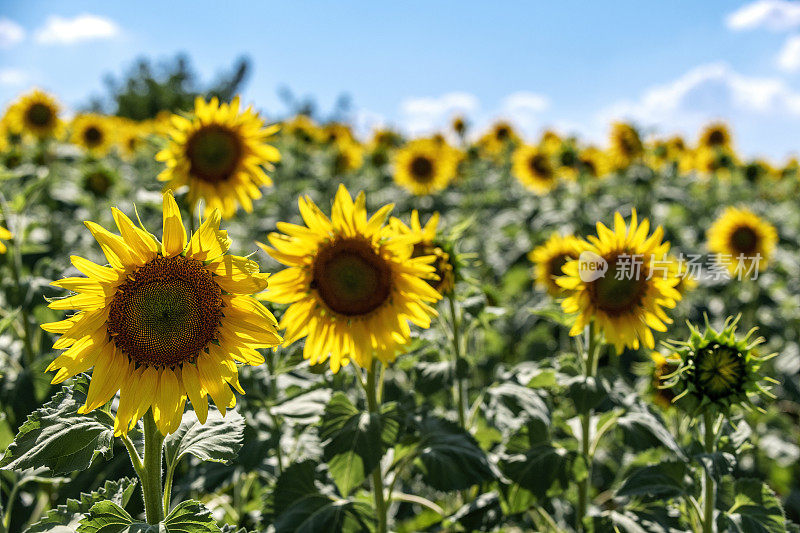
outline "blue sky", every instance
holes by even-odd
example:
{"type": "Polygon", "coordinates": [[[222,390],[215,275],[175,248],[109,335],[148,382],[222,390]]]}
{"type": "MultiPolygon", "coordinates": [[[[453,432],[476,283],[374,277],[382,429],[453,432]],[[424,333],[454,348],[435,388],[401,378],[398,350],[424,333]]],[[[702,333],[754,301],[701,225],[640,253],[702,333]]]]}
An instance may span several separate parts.
{"type": "Polygon", "coordinates": [[[7,102],[33,84],[55,92],[68,107],[75,108],[103,90],[102,76],[122,73],[139,54],[161,59],[186,51],[205,80],[211,78],[242,54],[250,56],[255,68],[243,96],[272,117],[285,113],[276,89],[287,84],[296,94],[314,96],[326,110],[340,93],[349,93],[355,105],[355,119],[362,128],[382,122],[420,134],[441,127],[457,111],[467,111],[478,128],[498,117],[510,118],[531,137],[547,125],[601,143],[612,118],[632,118],[647,131],[682,132],[693,138],[699,125],[712,118],[725,118],[733,123],[739,149],[749,155],[763,154],[777,159],[800,150],[800,3],[792,0],[615,2],[560,1],[556,2],[410,1],[180,2],[5,1],[0,4],[0,102],[7,102]]]}

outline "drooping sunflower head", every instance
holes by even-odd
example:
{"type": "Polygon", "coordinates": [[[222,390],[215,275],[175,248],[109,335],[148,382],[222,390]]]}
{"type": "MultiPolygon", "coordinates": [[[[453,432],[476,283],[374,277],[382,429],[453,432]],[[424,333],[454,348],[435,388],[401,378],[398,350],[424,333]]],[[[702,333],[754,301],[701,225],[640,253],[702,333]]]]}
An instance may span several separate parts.
{"type": "Polygon", "coordinates": [[[436,313],[429,304],[438,301],[442,296],[426,282],[435,276],[434,256],[413,257],[413,235],[398,233],[385,223],[392,206],[384,206],[371,217],[367,217],[364,194],[360,193],[354,201],[344,186],[339,186],[333,205],[330,219],[307,197],[299,199],[300,211],[306,226],[278,222],[279,233],[268,234],[270,246],[260,245],[268,254],[287,267],[270,278],[270,287],[262,298],[280,304],[289,304],[279,325],[285,329],[286,345],[305,337],[304,356],[313,365],[329,361],[334,373],[351,361],[361,367],[369,368],[375,356],[385,365],[394,360],[403,346],[409,342],[411,333],[408,322],[427,329],[436,313]]]}
{"type": "Polygon", "coordinates": [[[158,428],[165,435],[177,429],[188,397],[202,423],[206,420],[209,396],[223,414],[236,403],[231,387],[241,393],[236,363],[256,365],[264,361],[257,349],[276,346],[281,342],[273,315],[250,295],[267,287],[267,275],[259,273],[257,264],[246,258],[226,254],[230,241],[225,231],[219,230],[220,216],[217,210],[201,224],[197,232],[187,237],[178,207],[170,192],[163,200],[163,236],[161,242],[117,209],[112,210],[120,236],[90,221],[85,224],[101,246],[109,265],[103,266],[77,256],[71,258],[73,266],[87,277],[66,277],[51,284],[77,294],[51,303],[50,309],[78,311],[63,321],[41,325],[46,331],[62,335],[53,348],[66,350],[49,365],[47,371],[56,371],[53,384],[93,368],[84,413],[106,404],[119,391],[120,397],[115,419],[115,435],[127,433],[150,408],[158,428]]]}
{"type": "Polygon", "coordinates": [[[778,237],[777,231],[773,225],[761,218],[749,209],[732,207],[726,208],[707,231],[708,248],[713,253],[728,257],[727,265],[732,275],[740,268],[750,270],[757,265],[760,270],[766,267],[777,243],[778,237]],[[739,265],[740,260],[744,263],[739,265]]]}
{"type": "Polygon", "coordinates": [[[0,254],[6,253],[7,247],[3,241],[12,238],[12,234],[9,230],[4,227],[0,226],[0,254]]]}
{"type": "Polygon", "coordinates": [[[723,122],[714,122],[705,126],[701,132],[698,141],[698,146],[708,148],[732,148],[732,137],[728,126],[723,122]]]}
{"type": "Polygon", "coordinates": [[[535,146],[523,145],[514,151],[512,159],[512,174],[527,188],[538,194],[545,194],[554,188],[558,181],[557,169],[553,154],[535,146]]]}
{"type": "Polygon", "coordinates": [[[115,140],[115,129],[110,118],[101,115],[89,113],[85,114],[77,115],[73,120],[70,127],[71,131],[71,141],[75,144],[82,147],[90,154],[95,157],[102,157],[109,151],[115,140]]]}
{"type": "Polygon", "coordinates": [[[615,169],[620,170],[625,169],[642,156],[644,152],[644,147],[638,131],[630,124],[623,122],[617,122],[612,125],[610,136],[610,148],[609,152],[615,169]]]}
{"type": "Polygon", "coordinates": [[[528,254],[528,258],[534,263],[534,278],[537,286],[545,290],[552,296],[558,296],[564,294],[564,289],[556,283],[556,279],[564,275],[562,268],[567,262],[578,258],[580,241],[572,235],[563,236],[555,231],[545,243],[535,248],[528,254]]]}
{"type": "Polygon", "coordinates": [[[458,163],[456,151],[445,142],[432,139],[415,139],[396,151],[394,159],[394,178],[395,182],[417,195],[424,195],[433,193],[446,188],[455,177],[458,163]]]}
{"type": "Polygon", "coordinates": [[[737,337],[736,330],[740,317],[727,319],[720,331],[715,330],[706,319],[705,332],[690,323],[691,334],[687,341],[669,343],[680,359],[676,370],[662,377],[662,386],[667,387],[675,394],[673,402],[693,416],[707,412],[728,414],[735,404],[751,410],[755,398],[759,396],[774,397],[762,380],[777,383],[773,379],[763,376],[761,368],[764,362],[777,354],[762,356],[757,353],[757,346],[764,342],[763,337],[753,338],[758,328],[753,328],[743,337],[737,337]]]}
{"type": "Polygon", "coordinates": [[[29,135],[42,139],[56,136],[61,126],[60,115],[60,107],[55,98],[41,90],[35,89],[29,93],[20,97],[9,109],[7,117],[9,131],[24,135],[29,135]]]}
{"type": "Polygon", "coordinates": [[[674,308],[681,295],[675,288],[679,281],[679,275],[673,262],[668,260],[670,244],[662,241],[664,231],[659,226],[651,235],[649,220],[643,219],[640,224],[634,209],[629,227],[620,213],[616,213],[613,231],[598,221],[597,235],[579,243],[580,253],[578,259],[569,261],[562,268],[565,276],[557,279],[557,284],[568,291],[568,297],[561,303],[565,313],[575,314],[571,335],[580,335],[591,321],[604,334],[606,342],[615,346],[618,354],[626,347],[638,349],[641,343],[651,349],[655,346],[652,330],[664,332],[671,321],[664,310],[674,308]]]}
{"type": "Polygon", "coordinates": [[[441,294],[446,295],[454,291],[457,267],[452,247],[443,243],[438,239],[437,228],[440,217],[438,213],[434,213],[423,227],[421,224],[418,211],[413,209],[409,226],[396,217],[390,218],[390,225],[393,231],[401,235],[409,235],[413,237],[412,241],[413,247],[412,257],[434,256],[435,276],[425,280],[441,294]]]}
{"type": "Polygon", "coordinates": [[[279,161],[281,155],[274,146],[267,144],[268,138],[278,130],[279,126],[265,127],[264,120],[250,107],[241,111],[239,97],[235,98],[229,103],[220,103],[216,97],[207,102],[198,96],[192,115],[186,116],[174,116],[168,144],[155,158],[166,163],[166,168],[159,174],[158,179],[167,182],[164,190],[174,190],[187,185],[190,205],[194,206],[202,199],[205,203],[206,217],[215,209],[219,209],[225,219],[233,217],[238,204],[247,212],[252,212],[252,201],[261,197],[260,187],[272,185],[272,181],[265,171],[273,169],[273,163],[279,161]]]}

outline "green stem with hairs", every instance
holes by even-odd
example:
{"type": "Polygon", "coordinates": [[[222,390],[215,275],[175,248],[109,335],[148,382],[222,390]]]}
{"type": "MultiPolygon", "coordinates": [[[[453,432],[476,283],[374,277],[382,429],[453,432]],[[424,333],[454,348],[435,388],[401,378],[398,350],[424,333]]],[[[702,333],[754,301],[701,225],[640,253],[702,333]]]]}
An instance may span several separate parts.
{"type": "Polygon", "coordinates": [[[452,325],[452,339],[454,359],[454,394],[457,399],[458,416],[459,424],[462,429],[466,429],[465,389],[463,381],[459,373],[459,368],[461,360],[460,320],[457,314],[454,295],[452,292],[447,296],[452,325]]]}
{"type": "Polygon", "coordinates": [[[146,517],[147,522],[152,525],[157,524],[163,520],[164,514],[162,498],[162,457],[164,436],[159,431],[153,418],[152,410],[148,410],[143,419],[144,425],[144,455],[141,479],[146,517]]]}
{"type": "MultiPolygon", "coordinates": [[[[388,530],[387,525],[388,521],[387,516],[387,503],[384,497],[384,485],[380,463],[372,472],[372,486],[375,505],[378,521],[378,533],[387,533],[388,530]]],[[[367,381],[365,389],[368,408],[369,412],[375,414],[380,413],[380,398],[377,393],[380,385],[376,379],[378,367],[382,364],[375,358],[367,375],[367,381]]]]}
{"type": "MultiPolygon", "coordinates": [[[[592,412],[581,415],[581,454],[586,466],[586,476],[578,483],[578,505],[576,515],[576,526],[578,530],[583,530],[583,521],[588,508],[590,483],[591,479],[592,461],[593,452],[591,448],[591,422],[592,412]]],[[[586,350],[584,356],[584,376],[587,380],[596,376],[598,364],[598,351],[599,347],[595,325],[592,321],[587,328],[586,350]]]]}
{"type": "MultiPolygon", "coordinates": [[[[708,469],[704,469],[704,500],[703,533],[714,533],[715,483],[708,469]]],[[[715,443],[716,437],[714,429],[716,416],[708,411],[704,415],[704,449],[707,454],[713,454],[715,450],[715,443]]]]}
{"type": "MultiPolygon", "coordinates": [[[[7,246],[11,254],[11,259],[9,262],[11,273],[16,289],[16,297],[20,299],[20,311],[22,323],[22,340],[23,340],[26,368],[30,369],[34,359],[34,352],[31,339],[30,324],[30,319],[27,307],[27,302],[23,301],[25,297],[21,282],[20,274],[22,270],[22,262],[21,247],[18,237],[18,233],[12,233],[12,237],[7,242],[7,246]]],[[[4,198],[0,197],[0,219],[4,220],[6,224],[9,224],[9,219],[7,215],[8,209],[4,198]]],[[[8,229],[18,232],[22,232],[23,228],[16,227],[8,229]]]]}

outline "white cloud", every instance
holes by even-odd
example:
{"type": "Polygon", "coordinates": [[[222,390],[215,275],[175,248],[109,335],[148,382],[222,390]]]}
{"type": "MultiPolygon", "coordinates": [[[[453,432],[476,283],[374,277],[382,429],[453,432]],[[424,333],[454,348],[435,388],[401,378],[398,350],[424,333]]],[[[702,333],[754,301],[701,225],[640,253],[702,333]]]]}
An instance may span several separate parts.
{"type": "Polygon", "coordinates": [[[519,127],[526,131],[533,130],[540,125],[542,112],[547,110],[550,106],[550,101],[546,96],[536,93],[524,91],[520,91],[507,96],[503,101],[501,108],[501,115],[512,121],[519,127]]]}
{"type": "Polygon", "coordinates": [[[777,61],[779,68],[787,72],[795,72],[800,70],[800,35],[793,35],[788,38],[784,44],[778,56],[777,61]]]}
{"type": "Polygon", "coordinates": [[[743,6],[726,17],[726,26],[733,30],[744,30],[760,28],[765,28],[774,31],[782,31],[800,27],[800,2],[789,0],[758,0],[743,6]]]}
{"type": "Polygon", "coordinates": [[[451,92],[438,97],[426,97],[410,98],[402,101],[400,106],[402,127],[410,134],[415,135],[429,134],[444,128],[448,120],[458,113],[468,115],[475,112],[479,107],[479,101],[474,95],[463,92],[451,92]]]}
{"type": "Polygon", "coordinates": [[[25,37],[26,32],[19,24],[7,18],[0,18],[0,48],[8,48],[22,41],[25,37]]]}
{"type": "Polygon", "coordinates": [[[672,82],[650,88],[638,100],[621,102],[603,109],[596,118],[598,122],[605,124],[614,119],[632,120],[645,128],[655,127],[662,133],[678,132],[693,136],[703,124],[711,120],[722,118],[731,122],[736,132],[744,142],[740,143],[741,149],[766,152],[774,155],[796,150],[794,141],[800,134],[800,92],[791,87],[783,80],[776,78],[751,77],[740,74],[724,63],[713,63],[696,67],[672,82]]]}
{"type": "Polygon", "coordinates": [[[28,77],[27,73],[19,69],[7,68],[9,69],[0,69],[0,85],[7,86],[12,86],[23,85],[27,83],[28,77]]]}
{"type": "Polygon", "coordinates": [[[65,18],[58,16],[50,16],[42,27],[35,32],[35,38],[38,43],[45,44],[72,44],[84,41],[113,38],[119,34],[120,30],[119,26],[110,19],[90,14],[83,14],[72,18],[65,18]]]}

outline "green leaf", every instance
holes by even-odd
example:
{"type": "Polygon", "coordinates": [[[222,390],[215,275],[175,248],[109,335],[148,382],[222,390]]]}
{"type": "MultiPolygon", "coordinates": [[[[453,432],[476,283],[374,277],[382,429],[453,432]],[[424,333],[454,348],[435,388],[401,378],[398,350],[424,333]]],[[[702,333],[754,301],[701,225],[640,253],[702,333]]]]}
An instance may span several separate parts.
{"type": "Polygon", "coordinates": [[[194,500],[186,500],[177,505],[169,514],[160,525],[159,533],[220,533],[221,530],[214,519],[209,509],[205,507],[202,503],[194,500]]]}
{"type": "Polygon", "coordinates": [[[461,490],[496,477],[485,455],[471,435],[452,422],[436,417],[424,417],[417,424],[416,462],[422,472],[424,482],[435,489],[444,491],[461,490]]]}
{"type": "Polygon", "coordinates": [[[480,495],[471,502],[464,505],[453,514],[450,519],[457,522],[463,527],[465,531],[492,531],[502,522],[503,515],[498,494],[493,492],[480,495]]]}
{"type": "Polygon", "coordinates": [[[630,497],[645,497],[663,499],[676,497],[685,494],[687,485],[686,479],[687,465],[683,462],[664,462],[659,464],[634,468],[617,492],[617,496],[630,497]]]}
{"type": "Polygon", "coordinates": [[[86,517],[81,522],[77,529],[77,533],[159,533],[158,526],[135,521],[132,516],[119,505],[111,501],[106,500],[94,504],[86,517]]]}
{"type": "Polygon", "coordinates": [[[592,377],[577,376],[570,379],[567,383],[566,395],[573,401],[577,414],[587,414],[593,409],[599,406],[607,397],[607,391],[602,381],[596,379],[592,377]]]}
{"type": "Polygon", "coordinates": [[[241,448],[245,425],[244,419],[238,412],[229,410],[224,418],[216,408],[209,408],[206,424],[201,424],[193,411],[188,411],[184,414],[179,428],[173,433],[166,437],[164,442],[166,463],[169,467],[188,454],[192,455],[201,460],[206,461],[226,463],[235,458],[241,448]]]}
{"type": "Polygon", "coordinates": [[[324,457],[328,464],[330,473],[342,495],[347,496],[377,467],[386,450],[394,444],[398,437],[401,417],[395,403],[388,403],[383,405],[379,414],[359,411],[343,393],[336,393],[328,404],[322,417],[319,434],[324,443],[324,457]]]}
{"type": "Polygon", "coordinates": [[[674,453],[679,457],[686,458],[685,453],[670,432],[658,418],[649,412],[644,411],[628,412],[617,420],[617,424],[625,433],[625,437],[629,444],[637,443],[639,449],[645,449],[660,445],[665,447],[674,453]]]}
{"type": "Polygon", "coordinates": [[[781,533],[786,530],[784,512],[780,502],[776,495],[766,484],[756,479],[740,479],[735,482],[734,491],[734,501],[732,507],[725,512],[718,514],[717,521],[719,531],[728,531],[744,533],[781,533]]]}
{"type": "Polygon", "coordinates": [[[110,456],[112,452],[113,434],[113,417],[101,408],[82,415],[76,411],[85,403],[89,382],[88,375],[82,374],[70,385],[65,385],[47,404],[30,414],[0,461],[0,468],[4,469],[23,470],[31,468],[45,468],[53,475],[67,474],[74,471],[87,469],[98,455],[110,456]]]}
{"type": "Polygon", "coordinates": [[[82,493],[78,499],[68,499],[65,504],[60,505],[49,511],[38,521],[26,529],[24,533],[38,533],[52,530],[55,526],[67,526],[74,530],[85,514],[89,512],[93,505],[100,501],[109,500],[123,507],[127,504],[137,485],[137,479],[124,478],[116,481],[106,481],[103,487],[90,493],[82,493]]]}
{"type": "Polygon", "coordinates": [[[709,454],[707,453],[696,454],[691,457],[700,463],[703,468],[718,482],[722,476],[732,473],[737,463],[736,457],[733,454],[725,452],[717,452],[709,454]]]}
{"type": "Polygon", "coordinates": [[[323,530],[327,533],[372,531],[374,523],[374,512],[370,506],[363,502],[337,498],[323,493],[316,485],[316,473],[317,465],[312,461],[308,460],[292,465],[283,471],[276,484],[274,498],[274,508],[278,511],[274,525],[276,533],[315,533],[323,530]]]}
{"type": "Polygon", "coordinates": [[[486,395],[488,399],[485,411],[485,415],[488,421],[494,426],[509,432],[515,432],[525,424],[533,424],[542,429],[541,433],[545,436],[550,425],[550,413],[548,407],[536,391],[528,387],[507,382],[489,387],[486,395]]]}
{"type": "Polygon", "coordinates": [[[192,500],[183,501],[173,509],[162,522],[157,525],[151,525],[137,521],[122,507],[111,501],[102,501],[95,504],[77,529],[77,533],[222,533],[220,529],[210,512],[202,503],[192,500]]]}
{"type": "MultiPolygon", "coordinates": [[[[568,451],[545,444],[532,447],[527,453],[508,456],[500,461],[500,468],[504,475],[513,481],[517,485],[526,489],[538,498],[544,498],[551,487],[557,482],[562,488],[566,488],[569,482],[570,464],[568,451]]],[[[509,490],[514,490],[514,486],[509,490]]]]}

